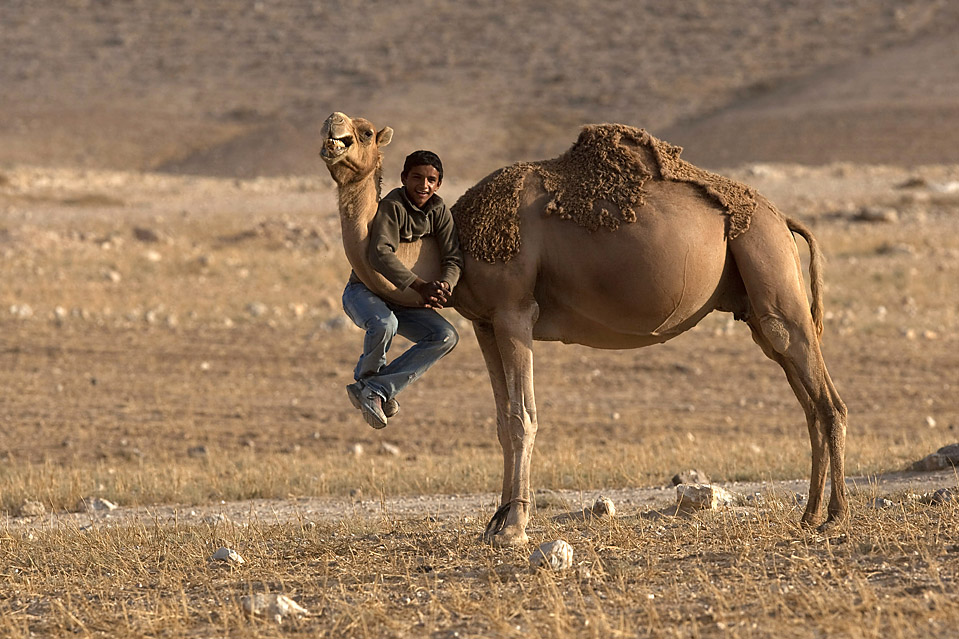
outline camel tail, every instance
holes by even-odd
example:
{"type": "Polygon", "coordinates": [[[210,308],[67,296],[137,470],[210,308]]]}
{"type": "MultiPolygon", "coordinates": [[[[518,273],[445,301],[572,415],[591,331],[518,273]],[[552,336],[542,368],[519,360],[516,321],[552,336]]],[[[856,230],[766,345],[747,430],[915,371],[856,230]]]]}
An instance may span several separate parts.
{"type": "Polygon", "coordinates": [[[824,312],[822,291],[824,286],[823,273],[823,257],[817,241],[810,230],[804,225],[796,220],[784,216],[788,227],[791,232],[799,235],[807,242],[810,254],[810,284],[812,299],[810,308],[817,335],[821,341],[823,332],[823,320],[824,312]]]}

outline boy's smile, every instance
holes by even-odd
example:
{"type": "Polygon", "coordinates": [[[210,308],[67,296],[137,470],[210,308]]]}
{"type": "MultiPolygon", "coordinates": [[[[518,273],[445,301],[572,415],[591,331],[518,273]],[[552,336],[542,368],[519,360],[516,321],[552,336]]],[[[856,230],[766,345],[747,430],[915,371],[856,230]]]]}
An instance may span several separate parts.
{"type": "Polygon", "coordinates": [[[400,176],[408,198],[415,206],[422,208],[441,185],[442,180],[437,169],[430,165],[418,165],[412,167],[400,176]]]}

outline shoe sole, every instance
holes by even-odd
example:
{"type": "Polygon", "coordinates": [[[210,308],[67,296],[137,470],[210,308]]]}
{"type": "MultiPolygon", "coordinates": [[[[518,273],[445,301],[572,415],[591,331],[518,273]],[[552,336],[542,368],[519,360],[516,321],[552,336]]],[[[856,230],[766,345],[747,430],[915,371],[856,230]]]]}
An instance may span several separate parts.
{"type": "Polygon", "coordinates": [[[372,428],[377,429],[381,429],[386,427],[387,423],[384,421],[380,421],[379,419],[373,412],[363,408],[363,415],[366,421],[372,428]]]}
{"type": "Polygon", "coordinates": [[[360,401],[359,392],[360,392],[358,388],[352,384],[346,386],[347,393],[351,403],[355,409],[361,410],[362,408],[360,401]]]}

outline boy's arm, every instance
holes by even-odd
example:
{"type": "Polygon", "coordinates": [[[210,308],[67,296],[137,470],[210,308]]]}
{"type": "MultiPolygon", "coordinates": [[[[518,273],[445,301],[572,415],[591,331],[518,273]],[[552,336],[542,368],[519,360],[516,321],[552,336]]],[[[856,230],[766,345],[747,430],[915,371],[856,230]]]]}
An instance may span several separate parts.
{"type": "Polygon", "coordinates": [[[400,211],[398,206],[382,199],[370,227],[369,259],[372,267],[400,290],[405,290],[417,279],[416,275],[403,264],[396,256],[396,251],[399,244],[399,228],[398,217],[400,211]]]}

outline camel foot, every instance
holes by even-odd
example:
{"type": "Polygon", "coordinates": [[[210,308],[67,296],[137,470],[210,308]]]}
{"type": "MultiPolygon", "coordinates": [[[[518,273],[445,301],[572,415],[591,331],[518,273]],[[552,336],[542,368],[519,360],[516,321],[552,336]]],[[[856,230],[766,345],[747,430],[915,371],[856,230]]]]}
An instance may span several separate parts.
{"type": "Polygon", "coordinates": [[[500,532],[492,536],[488,541],[493,547],[515,547],[525,545],[529,543],[529,539],[525,531],[520,529],[507,527],[500,532]]]}
{"type": "Polygon", "coordinates": [[[493,538],[505,528],[510,509],[510,504],[508,503],[501,506],[494,514],[489,521],[483,534],[483,542],[493,544],[493,538]]]}
{"type": "Polygon", "coordinates": [[[841,513],[843,514],[829,515],[826,520],[816,529],[819,533],[828,535],[837,534],[843,532],[848,528],[849,520],[848,513],[841,513]]]}

